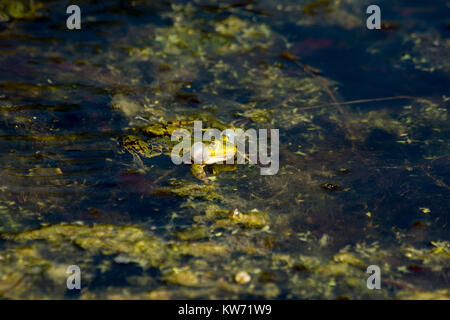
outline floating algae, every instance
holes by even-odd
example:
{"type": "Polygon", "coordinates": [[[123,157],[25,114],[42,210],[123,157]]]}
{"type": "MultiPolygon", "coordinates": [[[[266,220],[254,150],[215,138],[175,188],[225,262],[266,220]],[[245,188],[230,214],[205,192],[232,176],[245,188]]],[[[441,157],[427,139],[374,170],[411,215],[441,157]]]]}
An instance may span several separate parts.
{"type": "Polygon", "coordinates": [[[41,2],[32,0],[3,0],[0,4],[0,22],[4,21],[8,21],[10,19],[31,19],[36,18],[41,16],[38,10],[43,8],[45,6],[41,2]]]}
{"type": "Polygon", "coordinates": [[[185,198],[194,199],[217,200],[223,199],[221,195],[215,191],[216,187],[211,184],[201,184],[194,182],[183,180],[172,179],[168,181],[170,187],[158,189],[154,191],[160,194],[171,193],[177,196],[185,198]]]}
{"type": "Polygon", "coordinates": [[[414,67],[420,70],[428,72],[442,71],[447,73],[450,72],[450,40],[443,38],[438,34],[434,33],[412,33],[405,37],[404,41],[412,46],[411,51],[406,52],[401,56],[400,61],[404,64],[412,63],[414,67]]]}
{"type": "Polygon", "coordinates": [[[222,209],[215,205],[208,205],[205,211],[204,215],[195,216],[194,219],[197,222],[201,222],[205,223],[212,222],[212,228],[229,228],[233,229],[239,226],[250,229],[258,229],[268,227],[270,222],[269,213],[259,211],[255,209],[250,211],[244,212],[240,212],[236,209],[232,210],[222,209]]]}

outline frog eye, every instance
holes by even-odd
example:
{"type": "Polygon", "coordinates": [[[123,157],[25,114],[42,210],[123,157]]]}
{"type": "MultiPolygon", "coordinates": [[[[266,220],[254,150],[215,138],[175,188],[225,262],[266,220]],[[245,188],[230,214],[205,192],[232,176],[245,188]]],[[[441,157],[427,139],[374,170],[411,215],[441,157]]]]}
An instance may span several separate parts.
{"type": "Polygon", "coordinates": [[[226,129],[223,134],[227,139],[230,143],[235,143],[235,136],[236,136],[235,132],[231,129],[226,129]]]}

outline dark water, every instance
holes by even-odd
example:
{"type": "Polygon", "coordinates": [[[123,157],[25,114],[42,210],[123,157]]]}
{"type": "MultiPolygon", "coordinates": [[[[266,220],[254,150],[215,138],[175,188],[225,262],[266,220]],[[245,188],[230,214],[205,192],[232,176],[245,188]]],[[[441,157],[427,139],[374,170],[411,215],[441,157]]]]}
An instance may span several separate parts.
{"type": "MultiPolygon", "coordinates": [[[[450,74],[449,1],[379,1],[383,24],[381,30],[367,30],[365,10],[371,1],[139,1],[78,1],[82,16],[82,30],[67,30],[67,1],[21,1],[19,1],[2,0],[0,7],[0,292],[1,298],[123,298],[142,299],[205,298],[336,299],[449,298],[450,246],[449,240],[450,174],[449,78],[450,74]],[[175,166],[169,156],[133,156],[120,141],[133,130],[149,123],[192,120],[217,121],[228,126],[242,124],[247,128],[277,128],[280,133],[280,169],[275,176],[261,176],[257,165],[239,165],[233,170],[214,174],[207,168],[210,184],[194,178],[187,165],[175,166]],[[66,290],[66,267],[78,264],[82,273],[82,291],[66,290]],[[382,272],[382,290],[370,290],[366,288],[367,265],[378,265],[382,272]],[[247,284],[235,279],[238,272],[247,272],[251,279],[247,284]],[[232,218],[234,208],[241,212],[241,218],[232,218]]],[[[154,140],[143,138],[145,144],[154,144],[154,140]]]]}

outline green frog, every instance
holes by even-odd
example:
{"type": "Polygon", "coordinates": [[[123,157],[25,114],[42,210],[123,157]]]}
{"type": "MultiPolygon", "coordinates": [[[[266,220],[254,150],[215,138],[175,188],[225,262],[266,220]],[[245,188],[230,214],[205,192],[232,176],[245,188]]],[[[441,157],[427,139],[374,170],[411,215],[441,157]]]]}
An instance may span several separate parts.
{"type": "MultiPolygon", "coordinates": [[[[170,137],[175,130],[182,128],[192,132],[192,127],[193,121],[174,121],[172,122],[154,123],[138,128],[133,129],[132,134],[126,135],[120,138],[121,144],[133,157],[136,163],[141,167],[145,167],[140,157],[149,158],[161,155],[166,155],[170,156],[172,148],[176,145],[177,142],[171,141],[170,137]]],[[[210,142],[193,143],[190,156],[192,160],[190,171],[194,177],[205,182],[209,182],[205,168],[215,176],[218,172],[235,170],[236,166],[224,164],[227,160],[234,159],[237,154],[237,150],[235,145],[227,144],[228,138],[225,134],[221,139],[217,139],[210,142]]],[[[225,126],[219,122],[220,128],[225,126]]]]}
{"type": "Polygon", "coordinates": [[[191,172],[195,178],[205,181],[207,180],[205,169],[208,166],[211,172],[215,175],[223,171],[232,171],[236,169],[235,164],[230,165],[225,163],[230,159],[234,159],[237,154],[237,147],[233,144],[227,144],[228,138],[227,136],[223,136],[222,140],[215,140],[209,143],[193,143],[191,154],[191,160],[198,162],[191,164],[191,172]]]}

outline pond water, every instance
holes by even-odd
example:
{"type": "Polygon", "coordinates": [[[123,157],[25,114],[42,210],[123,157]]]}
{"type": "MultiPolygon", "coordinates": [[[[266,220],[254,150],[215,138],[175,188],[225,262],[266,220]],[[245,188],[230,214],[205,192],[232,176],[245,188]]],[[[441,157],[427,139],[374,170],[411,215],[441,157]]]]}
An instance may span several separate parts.
{"type": "Polygon", "coordinates": [[[450,3],[446,1],[380,1],[382,30],[366,29],[366,9],[372,1],[356,0],[271,1],[267,0],[129,1],[76,1],[81,9],[81,30],[66,29],[68,1],[0,1],[0,298],[129,299],[428,299],[449,298],[450,242],[449,228],[450,190],[450,128],[449,124],[450,77],[450,3]],[[259,164],[205,166],[206,182],[193,175],[189,165],[174,165],[166,150],[170,136],[148,133],[153,128],[192,127],[193,120],[202,120],[205,127],[279,130],[279,171],[274,175],[261,175],[259,164]],[[381,290],[369,290],[366,284],[369,264],[381,267],[381,290]],[[66,285],[69,265],[80,266],[82,290],[69,290],[66,285]]]}

